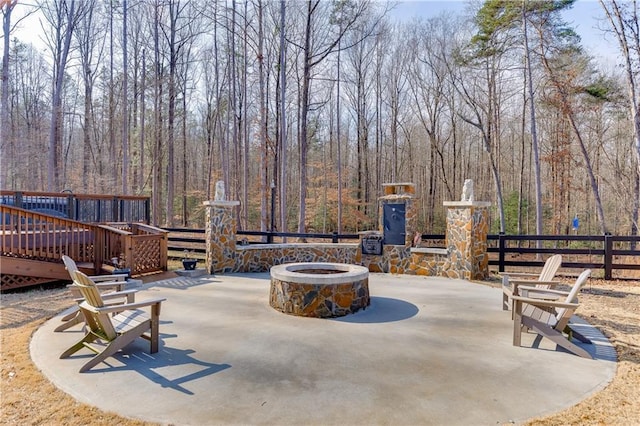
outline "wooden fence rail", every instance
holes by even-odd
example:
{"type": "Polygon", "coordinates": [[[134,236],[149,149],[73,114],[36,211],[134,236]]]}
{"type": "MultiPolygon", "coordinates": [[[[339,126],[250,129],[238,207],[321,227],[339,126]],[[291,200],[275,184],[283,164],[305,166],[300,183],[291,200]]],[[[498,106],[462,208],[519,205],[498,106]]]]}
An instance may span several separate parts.
{"type": "MultiPolygon", "coordinates": [[[[498,271],[504,272],[508,266],[519,267],[543,267],[545,258],[552,254],[561,254],[564,258],[562,266],[566,268],[585,269],[599,269],[604,271],[604,278],[608,280],[613,279],[613,271],[630,270],[640,270],[640,250],[635,249],[640,241],[640,236],[584,235],[488,235],[489,264],[497,267],[498,271]],[[538,241],[543,246],[538,248],[538,241]],[[586,261],[581,259],[587,257],[586,261]]],[[[169,233],[168,246],[169,251],[182,251],[186,249],[198,253],[205,253],[204,229],[166,228],[169,233]],[[190,234],[187,238],[184,234],[190,234]]],[[[358,234],[320,234],[276,233],[257,231],[237,231],[238,236],[264,236],[268,243],[273,242],[275,238],[302,238],[318,240],[329,240],[333,242],[358,240],[358,234]]],[[[445,247],[445,234],[423,234],[422,241],[435,247],[445,247]]]]}

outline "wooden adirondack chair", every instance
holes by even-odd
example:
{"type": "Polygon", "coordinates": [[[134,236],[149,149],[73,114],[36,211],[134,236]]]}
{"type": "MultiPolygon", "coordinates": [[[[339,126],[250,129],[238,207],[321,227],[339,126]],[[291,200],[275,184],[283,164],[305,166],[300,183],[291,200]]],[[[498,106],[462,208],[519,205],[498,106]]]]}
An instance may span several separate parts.
{"type": "MultiPolygon", "coordinates": [[[[135,292],[138,290],[124,290],[127,284],[126,275],[120,274],[92,276],[88,277],[97,284],[96,285],[103,294],[103,298],[108,299],[110,304],[133,303],[135,299],[135,292]]],[[[77,305],[69,309],[67,313],[61,318],[62,323],[54,331],[59,333],[85,321],[77,305]]],[[[68,256],[63,255],[62,260],[73,281],[73,274],[79,270],[75,261],[68,256]]],[[[77,286],[71,285],[67,287],[71,292],[74,299],[78,305],[83,301],[83,297],[77,286]]]]}
{"type": "Polygon", "coordinates": [[[547,259],[539,275],[527,273],[506,272],[502,274],[502,288],[503,292],[502,305],[503,310],[508,310],[511,304],[510,300],[512,295],[518,293],[518,286],[523,285],[534,285],[540,289],[547,289],[554,285],[558,285],[559,281],[552,281],[562,262],[562,255],[556,254],[547,259]]]}
{"type": "MultiPolygon", "coordinates": [[[[512,295],[514,325],[513,334],[513,346],[521,346],[521,333],[525,330],[532,330],[542,337],[549,338],[558,345],[579,356],[592,359],[591,355],[585,350],[572,342],[573,333],[570,327],[569,320],[579,305],[577,301],[577,295],[591,274],[591,270],[584,270],[576,280],[570,292],[566,293],[558,292],[558,294],[567,294],[563,301],[547,300],[544,295],[537,299],[536,289],[529,290],[528,298],[516,294],[512,295]],[[563,332],[567,333],[568,337],[564,336],[563,332]]],[[[546,293],[550,290],[543,290],[542,293],[546,293]]],[[[587,338],[586,342],[590,343],[587,338]]]]}
{"type": "Polygon", "coordinates": [[[60,358],[66,358],[83,348],[87,348],[97,355],[83,365],[79,372],[86,372],[127,345],[140,336],[150,341],[150,353],[157,353],[159,344],[159,319],[161,303],[164,299],[154,299],[132,303],[116,305],[106,305],[94,282],[82,272],[73,272],[74,283],[80,290],[84,299],[79,307],[85,318],[88,327],[87,334],[78,342],[61,354],[60,358]],[[140,309],[144,307],[150,308],[150,315],[140,309]],[[94,344],[98,340],[102,341],[103,345],[94,344]]]}

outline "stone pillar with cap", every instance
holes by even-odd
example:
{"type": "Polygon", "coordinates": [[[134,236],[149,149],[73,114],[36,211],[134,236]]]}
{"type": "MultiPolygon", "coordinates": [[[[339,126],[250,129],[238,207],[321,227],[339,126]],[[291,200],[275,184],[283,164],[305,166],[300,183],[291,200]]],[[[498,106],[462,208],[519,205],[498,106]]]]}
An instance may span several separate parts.
{"type": "MultiPolygon", "coordinates": [[[[384,195],[378,199],[379,209],[379,231],[383,236],[384,240],[383,253],[380,269],[385,272],[404,274],[410,267],[410,251],[417,226],[417,201],[415,184],[410,182],[401,182],[397,183],[382,183],[384,195]],[[402,229],[389,229],[400,224],[402,229]],[[393,221],[397,217],[399,221],[393,221]],[[397,212],[395,206],[398,206],[397,212]]],[[[377,270],[370,266],[371,271],[377,270]]]]}
{"type": "Polygon", "coordinates": [[[485,279],[488,275],[488,266],[487,237],[489,229],[489,212],[490,202],[474,201],[472,182],[465,181],[465,187],[460,201],[451,201],[443,203],[447,210],[447,220],[446,243],[449,254],[449,261],[444,271],[446,275],[452,278],[458,278],[472,280],[478,280],[485,279]]]}
{"type": "Polygon", "coordinates": [[[216,184],[215,200],[211,201],[206,201],[203,203],[206,209],[205,234],[205,238],[207,243],[206,250],[206,269],[209,274],[219,272],[223,273],[234,272],[236,265],[236,240],[237,222],[235,212],[235,208],[241,203],[238,201],[226,201],[224,183],[219,180],[216,184]]]}

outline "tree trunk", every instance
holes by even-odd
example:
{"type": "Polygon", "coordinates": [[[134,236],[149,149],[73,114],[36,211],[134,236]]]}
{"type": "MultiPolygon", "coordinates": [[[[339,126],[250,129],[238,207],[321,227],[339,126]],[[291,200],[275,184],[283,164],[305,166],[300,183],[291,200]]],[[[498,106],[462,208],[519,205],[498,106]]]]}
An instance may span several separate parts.
{"type": "Polygon", "coordinates": [[[286,0],[281,0],[280,5],[280,76],[280,102],[279,106],[280,112],[280,150],[279,154],[280,160],[280,178],[279,182],[280,194],[280,232],[287,232],[287,138],[286,109],[286,36],[285,32],[286,0]]]}
{"type": "MultiPolygon", "coordinates": [[[[258,10],[258,50],[257,54],[259,79],[259,116],[260,129],[259,133],[261,150],[260,169],[260,217],[260,228],[264,233],[268,228],[267,201],[268,173],[268,154],[267,137],[268,125],[266,113],[266,101],[264,67],[264,56],[263,5],[262,0],[258,0],[257,6],[258,10]]],[[[274,184],[271,188],[271,192],[275,191],[275,171],[274,172],[274,184]]],[[[275,213],[272,205],[271,214],[275,213]]],[[[274,223],[274,218],[271,217],[271,223],[274,223]]],[[[274,202],[272,194],[272,202],[274,202]]],[[[273,229],[268,230],[273,231],[273,229]]]]}
{"type": "Polygon", "coordinates": [[[122,166],[122,194],[128,194],[129,190],[129,133],[128,110],[128,62],[127,41],[128,37],[127,30],[127,1],[123,0],[123,66],[122,107],[122,166]]]}
{"type": "MultiPolygon", "coordinates": [[[[10,39],[11,19],[12,9],[17,5],[17,0],[5,2],[0,6],[3,16],[3,50],[0,97],[1,110],[0,125],[0,151],[6,154],[6,149],[8,144],[12,144],[14,142],[9,142],[11,130],[10,120],[9,99],[9,59],[10,39]]],[[[0,188],[8,188],[6,181],[6,176],[9,176],[9,171],[6,163],[1,167],[0,176],[0,188]]]]}
{"type": "MultiPolygon", "coordinates": [[[[531,128],[532,146],[534,166],[536,201],[536,234],[543,235],[542,188],[538,141],[536,119],[535,99],[533,85],[531,63],[531,54],[528,39],[527,18],[526,13],[525,0],[523,0],[522,13],[522,21],[524,40],[525,66],[527,74],[527,86],[529,95],[530,124],[531,128]]],[[[537,248],[542,248],[542,241],[536,241],[537,248]]]]}
{"type": "Polygon", "coordinates": [[[318,4],[317,0],[307,0],[307,9],[304,44],[303,55],[303,65],[302,88],[300,106],[301,110],[300,125],[300,131],[298,136],[299,150],[299,159],[300,175],[298,192],[299,200],[298,233],[305,233],[307,182],[308,127],[309,94],[311,89],[311,63],[312,59],[311,42],[311,37],[312,19],[313,13],[318,4]],[[315,2],[315,6],[311,4],[315,2]]]}
{"type": "Polygon", "coordinates": [[[64,78],[74,25],[75,17],[75,0],[71,0],[67,7],[64,11],[66,20],[64,24],[65,31],[64,36],[61,40],[60,51],[53,53],[57,63],[54,66],[54,83],[52,101],[52,109],[49,142],[48,171],[47,190],[51,192],[56,191],[59,185],[59,168],[62,143],[63,110],[62,97],[64,78]]]}
{"type": "MultiPolygon", "coordinates": [[[[609,8],[603,0],[599,1],[606,15],[610,25],[618,41],[619,46],[624,62],[625,75],[627,82],[627,93],[631,119],[633,124],[634,150],[634,155],[636,159],[637,173],[640,179],[640,94],[637,86],[638,80],[637,66],[634,68],[634,58],[632,58],[632,49],[636,54],[635,62],[640,60],[640,31],[638,31],[638,25],[637,6],[635,1],[629,6],[634,8],[630,16],[623,16],[623,11],[620,7],[617,0],[609,0],[609,8]],[[635,26],[629,24],[635,22],[635,26]]],[[[637,222],[640,192],[635,190],[636,196],[634,202],[634,206],[632,214],[632,235],[637,235],[638,227],[637,222]]]]}

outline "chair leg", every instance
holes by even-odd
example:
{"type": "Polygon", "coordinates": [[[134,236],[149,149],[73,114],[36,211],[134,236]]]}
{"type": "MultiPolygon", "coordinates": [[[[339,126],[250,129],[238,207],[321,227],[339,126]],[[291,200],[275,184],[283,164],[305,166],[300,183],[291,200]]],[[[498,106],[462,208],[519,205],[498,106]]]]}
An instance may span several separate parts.
{"type": "Polygon", "coordinates": [[[522,316],[522,301],[515,301],[514,302],[512,298],[512,315],[514,323],[513,334],[513,346],[521,346],[522,321],[523,317],[522,316]]]}
{"type": "Polygon", "coordinates": [[[561,333],[545,324],[538,322],[527,317],[523,318],[523,324],[533,330],[540,335],[551,340],[559,346],[575,354],[584,358],[593,359],[593,357],[584,349],[575,344],[566,338],[561,333]]]}
{"type": "Polygon", "coordinates": [[[576,339],[583,343],[590,344],[592,344],[592,341],[581,333],[573,328],[572,328],[570,324],[568,324],[565,328],[565,332],[571,337],[576,339]]]}
{"type": "Polygon", "coordinates": [[[106,358],[110,357],[140,336],[149,328],[150,324],[146,322],[138,325],[132,329],[120,335],[110,342],[108,344],[106,348],[82,366],[79,372],[82,373],[87,371],[104,361],[106,358]]]}
{"type": "Polygon", "coordinates": [[[69,312],[61,318],[61,321],[65,322],[75,317],[79,310],[78,306],[74,306],[70,308],[69,307],[69,312]]]}
{"type": "Polygon", "coordinates": [[[60,355],[60,360],[68,357],[81,349],[85,347],[85,344],[93,342],[99,339],[100,337],[92,333],[87,333],[82,339],[65,351],[60,355]]]}
{"type": "Polygon", "coordinates": [[[120,336],[108,344],[108,346],[101,352],[97,354],[80,368],[79,372],[82,373],[87,371],[104,361],[107,358],[113,355],[129,343],[130,343],[138,337],[140,337],[132,334],[119,335],[120,336]]]}
{"type": "Polygon", "coordinates": [[[53,332],[60,332],[68,329],[74,326],[83,322],[84,318],[81,312],[77,310],[75,317],[65,321],[53,330],[55,331],[53,332]]]}
{"type": "Polygon", "coordinates": [[[159,346],[159,327],[160,317],[159,319],[160,311],[160,304],[152,305],[151,313],[150,338],[151,336],[150,343],[150,353],[157,353],[159,346]]]}

